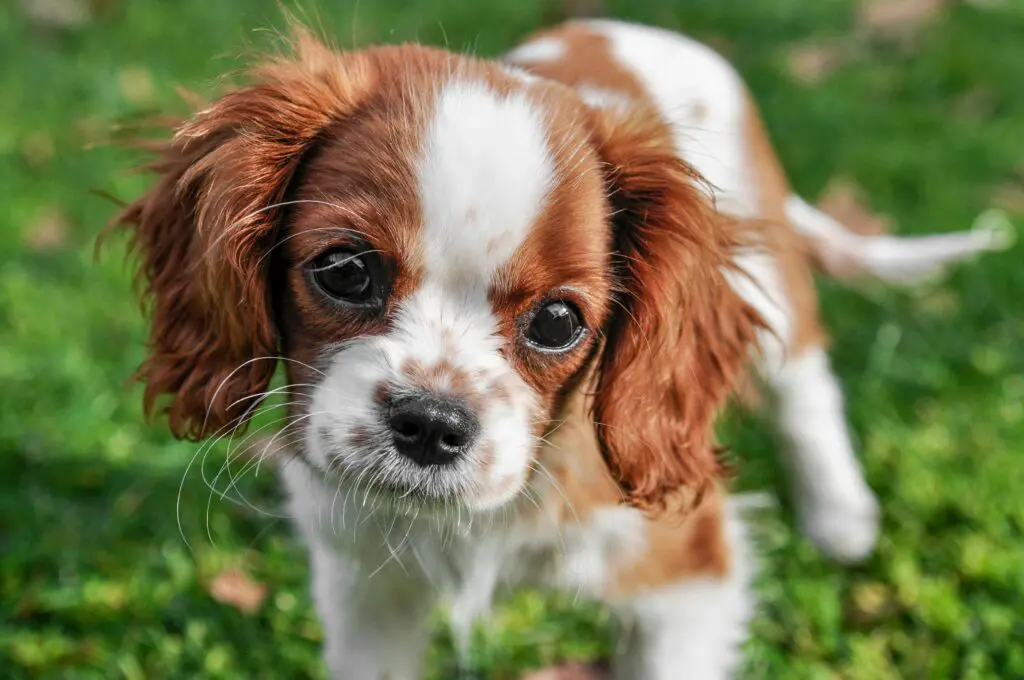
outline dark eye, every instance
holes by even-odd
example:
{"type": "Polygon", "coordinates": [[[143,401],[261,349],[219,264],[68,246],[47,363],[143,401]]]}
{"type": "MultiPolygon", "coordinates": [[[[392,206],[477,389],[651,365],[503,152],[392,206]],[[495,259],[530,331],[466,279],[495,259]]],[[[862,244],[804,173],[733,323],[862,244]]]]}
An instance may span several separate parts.
{"type": "Polygon", "coordinates": [[[324,292],[335,299],[355,304],[365,304],[374,297],[374,281],[373,270],[365,254],[340,249],[326,252],[313,261],[311,269],[315,281],[324,292]]]}
{"type": "Polygon", "coordinates": [[[527,332],[528,340],[537,347],[550,350],[562,350],[570,348],[580,336],[583,330],[579,313],[575,307],[566,301],[553,301],[545,304],[535,315],[527,332]]]}

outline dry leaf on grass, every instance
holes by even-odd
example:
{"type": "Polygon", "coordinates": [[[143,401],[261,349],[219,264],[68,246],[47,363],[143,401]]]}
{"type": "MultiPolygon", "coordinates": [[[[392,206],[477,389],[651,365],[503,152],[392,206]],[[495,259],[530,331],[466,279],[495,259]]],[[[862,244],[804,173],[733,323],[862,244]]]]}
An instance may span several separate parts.
{"type": "Polygon", "coordinates": [[[939,16],[948,6],[948,0],[861,0],[858,9],[858,25],[870,33],[887,35],[903,36],[915,33],[939,16]]]}
{"type": "Polygon", "coordinates": [[[208,592],[214,600],[229,605],[246,614],[252,614],[259,610],[267,594],[266,586],[255,581],[239,569],[231,568],[223,571],[213,578],[208,585],[208,592]]]}
{"type": "Polygon", "coordinates": [[[522,676],[521,680],[610,680],[610,674],[597,664],[569,663],[532,672],[522,676]]]}
{"type": "Polygon", "coordinates": [[[38,26],[48,29],[73,29],[82,27],[93,19],[92,7],[87,0],[21,0],[21,7],[26,17],[38,26]]]}
{"type": "Polygon", "coordinates": [[[842,65],[846,58],[841,41],[837,40],[827,40],[801,43],[790,46],[788,50],[786,59],[789,72],[799,82],[810,85],[817,84],[842,65]]]}
{"type": "Polygon", "coordinates": [[[864,235],[877,235],[889,233],[892,221],[889,217],[871,212],[865,204],[861,190],[850,180],[842,178],[831,179],[818,203],[818,207],[853,232],[864,235]]]}
{"type": "Polygon", "coordinates": [[[859,626],[869,626],[897,613],[899,608],[896,596],[885,584],[877,582],[855,584],[850,594],[850,598],[845,611],[847,620],[859,626]]]}
{"type": "Polygon", "coordinates": [[[44,210],[33,222],[29,224],[23,233],[23,241],[30,250],[41,253],[52,252],[58,250],[66,243],[71,230],[70,224],[65,214],[58,207],[49,207],[44,210]]]}

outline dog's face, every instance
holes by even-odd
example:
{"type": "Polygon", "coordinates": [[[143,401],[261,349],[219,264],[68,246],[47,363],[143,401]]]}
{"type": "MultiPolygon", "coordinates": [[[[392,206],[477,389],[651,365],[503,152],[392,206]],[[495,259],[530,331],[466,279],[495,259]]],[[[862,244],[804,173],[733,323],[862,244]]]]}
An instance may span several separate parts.
{"type": "Polygon", "coordinates": [[[287,370],[293,427],[302,431],[301,453],[309,463],[363,485],[427,502],[454,501],[476,510],[499,506],[525,487],[545,433],[557,426],[561,403],[571,389],[592,389],[592,423],[611,473],[631,500],[641,505],[660,505],[669,493],[701,491],[717,469],[709,437],[710,422],[748,351],[758,319],[724,283],[734,236],[720,226],[688,168],[675,157],[669,132],[655,118],[589,109],[567,89],[491,64],[421,47],[390,47],[338,55],[303,37],[296,58],[274,61],[256,72],[257,84],[230,93],[181,127],[156,166],[162,181],[121,216],[135,228],[154,305],[151,358],[143,368],[148,402],[168,392],[172,429],[195,438],[240,425],[263,395],[279,355],[287,370]]]}
{"type": "Polygon", "coordinates": [[[387,83],[366,94],[357,115],[329,126],[318,149],[309,155],[290,195],[278,260],[284,273],[278,305],[284,354],[303,363],[289,363],[292,380],[306,385],[304,454],[315,464],[367,483],[426,499],[459,499],[474,509],[500,504],[521,488],[562,386],[582,367],[604,323],[610,301],[609,255],[611,238],[598,159],[581,125],[573,125],[570,102],[498,69],[446,64],[447,55],[409,54],[416,66],[396,65],[387,83]]]}

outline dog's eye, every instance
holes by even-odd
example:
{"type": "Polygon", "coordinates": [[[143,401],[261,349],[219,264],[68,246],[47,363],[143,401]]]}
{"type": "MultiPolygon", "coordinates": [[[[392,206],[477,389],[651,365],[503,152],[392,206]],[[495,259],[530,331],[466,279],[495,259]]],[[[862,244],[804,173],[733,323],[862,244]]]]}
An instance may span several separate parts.
{"type": "Polygon", "coordinates": [[[578,310],[570,303],[563,301],[551,301],[540,308],[533,318],[527,332],[528,341],[539,348],[550,350],[564,350],[570,348],[581,335],[583,331],[583,327],[578,310]]]}
{"type": "Polygon", "coordinates": [[[355,304],[365,304],[374,297],[374,282],[373,269],[365,254],[342,249],[327,251],[313,261],[311,269],[315,282],[328,295],[339,300],[355,304]]]}

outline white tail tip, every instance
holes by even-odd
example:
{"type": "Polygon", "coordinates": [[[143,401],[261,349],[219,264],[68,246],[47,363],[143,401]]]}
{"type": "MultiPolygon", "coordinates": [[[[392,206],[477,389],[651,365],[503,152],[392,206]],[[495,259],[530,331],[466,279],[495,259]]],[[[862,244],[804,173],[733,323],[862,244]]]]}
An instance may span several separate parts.
{"type": "Polygon", "coordinates": [[[1006,213],[1002,210],[993,208],[983,212],[976,217],[972,225],[972,231],[984,236],[988,241],[987,251],[1003,251],[1011,249],[1016,241],[1016,232],[1011,221],[1006,213]]]}

